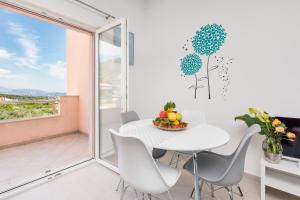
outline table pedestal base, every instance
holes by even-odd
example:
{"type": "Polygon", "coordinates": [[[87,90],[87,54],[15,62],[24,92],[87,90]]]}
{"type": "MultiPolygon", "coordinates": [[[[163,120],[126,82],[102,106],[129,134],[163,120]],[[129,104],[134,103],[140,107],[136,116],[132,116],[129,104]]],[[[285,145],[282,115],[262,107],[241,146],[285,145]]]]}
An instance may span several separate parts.
{"type": "Polygon", "coordinates": [[[201,196],[199,188],[198,170],[197,157],[197,153],[193,153],[193,158],[194,174],[194,182],[195,194],[195,198],[193,199],[197,200],[200,200],[201,198],[201,196]]]}

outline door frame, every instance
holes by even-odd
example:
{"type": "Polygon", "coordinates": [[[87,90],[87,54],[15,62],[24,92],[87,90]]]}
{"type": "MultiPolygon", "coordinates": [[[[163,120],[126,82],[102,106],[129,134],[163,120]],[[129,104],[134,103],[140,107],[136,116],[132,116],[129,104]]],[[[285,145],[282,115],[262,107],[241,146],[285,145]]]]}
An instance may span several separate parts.
{"type": "Polygon", "coordinates": [[[121,52],[122,56],[121,61],[121,73],[123,78],[121,80],[121,85],[125,85],[125,89],[120,95],[126,97],[121,99],[121,111],[124,112],[128,111],[129,103],[128,99],[129,89],[128,85],[129,83],[129,72],[128,65],[129,67],[128,58],[128,47],[127,42],[128,38],[127,23],[127,18],[120,18],[100,28],[95,31],[95,61],[95,65],[94,73],[95,71],[94,82],[94,93],[95,95],[94,100],[95,115],[94,117],[95,121],[94,125],[95,141],[94,139],[95,145],[95,160],[102,165],[118,173],[118,168],[110,163],[107,162],[100,158],[100,139],[101,135],[100,130],[99,116],[100,112],[99,103],[99,69],[100,65],[99,60],[99,43],[98,45],[99,38],[99,34],[120,25],[121,27],[121,52]]]}
{"type": "Polygon", "coordinates": [[[0,189],[0,199],[4,199],[12,196],[19,193],[27,190],[35,186],[51,181],[56,178],[73,171],[89,165],[95,162],[95,146],[94,111],[94,73],[95,65],[94,61],[95,51],[94,45],[95,41],[95,29],[86,24],[80,23],[67,17],[60,21],[61,16],[56,17],[56,13],[50,11],[46,11],[47,14],[43,14],[41,10],[33,5],[21,4],[16,3],[7,1],[0,0],[0,8],[14,12],[26,16],[34,18],[40,21],[46,22],[61,27],[90,35],[91,37],[90,41],[89,58],[89,64],[88,68],[89,72],[89,116],[89,149],[90,157],[79,160],[73,163],[68,164],[55,169],[51,173],[47,174],[43,173],[37,174],[29,178],[24,178],[22,182],[18,183],[10,188],[2,191],[0,189]]]}

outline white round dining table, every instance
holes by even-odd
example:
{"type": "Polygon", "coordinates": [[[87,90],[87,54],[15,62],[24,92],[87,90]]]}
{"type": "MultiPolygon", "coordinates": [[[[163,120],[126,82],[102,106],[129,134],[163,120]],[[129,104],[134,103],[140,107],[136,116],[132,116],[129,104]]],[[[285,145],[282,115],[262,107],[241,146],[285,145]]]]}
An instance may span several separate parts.
{"type": "Polygon", "coordinates": [[[151,152],[153,148],[177,151],[182,152],[187,152],[193,154],[194,176],[195,196],[195,200],[200,200],[201,195],[199,189],[199,184],[197,160],[197,153],[202,151],[211,149],[219,147],[226,144],[230,140],[230,135],[224,130],[220,128],[207,124],[195,124],[191,123],[185,130],[179,131],[167,131],[159,129],[153,125],[151,119],[147,119],[143,120],[139,120],[130,122],[125,124],[120,127],[119,132],[123,135],[135,137],[141,140],[151,152]]]}

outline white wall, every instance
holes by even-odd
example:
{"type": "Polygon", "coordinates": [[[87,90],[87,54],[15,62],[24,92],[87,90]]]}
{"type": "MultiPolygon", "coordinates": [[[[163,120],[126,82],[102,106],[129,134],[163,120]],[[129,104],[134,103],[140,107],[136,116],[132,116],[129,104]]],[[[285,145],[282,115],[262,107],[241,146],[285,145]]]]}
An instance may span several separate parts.
{"type": "MultiPolygon", "coordinates": [[[[141,64],[132,69],[131,100],[130,105],[143,117],[153,117],[162,107],[167,100],[174,100],[180,109],[187,108],[201,108],[206,112],[209,123],[219,126],[230,132],[232,139],[228,145],[219,151],[224,152],[229,152],[235,148],[244,133],[245,127],[243,123],[234,121],[235,116],[245,113],[250,106],[261,107],[273,114],[295,117],[300,117],[299,93],[300,71],[298,58],[300,50],[300,33],[299,18],[300,2],[296,0],[283,1],[279,0],[250,0],[246,1],[232,0],[223,1],[213,0],[148,0],[146,6],[144,27],[147,40],[143,41],[143,53],[147,55],[141,64]],[[220,94],[216,73],[212,81],[212,99],[208,101],[206,89],[200,89],[197,100],[193,99],[193,90],[187,90],[188,86],[193,83],[194,79],[181,77],[180,68],[180,59],[187,54],[182,49],[182,45],[193,36],[196,30],[207,23],[218,23],[223,25],[228,33],[226,42],[217,55],[229,56],[235,58],[230,68],[230,77],[231,83],[226,101],[220,94]]],[[[259,161],[261,154],[261,136],[256,136],[251,143],[247,156],[246,171],[252,174],[259,175],[259,161]]]]}

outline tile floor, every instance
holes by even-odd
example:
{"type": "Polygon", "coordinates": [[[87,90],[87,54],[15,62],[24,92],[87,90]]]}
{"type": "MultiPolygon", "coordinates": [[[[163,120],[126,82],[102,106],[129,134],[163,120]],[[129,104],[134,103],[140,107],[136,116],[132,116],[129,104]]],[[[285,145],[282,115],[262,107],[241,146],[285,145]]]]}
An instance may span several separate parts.
{"type": "MultiPolygon", "coordinates": [[[[51,181],[9,198],[11,200],[37,200],[41,199],[46,200],[120,200],[120,193],[114,191],[119,180],[119,176],[115,173],[99,164],[94,163],[65,175],[63,175],[51,181]]],[[[184,171],[177,185],[171,189],[171,193],[174,199],[175,200],[188,200],[193,184],[193,176],[184,171]]],[[[245,195],[244,199],[253,200],[260,200],[259,191],[259,182],[258,178],[254,178],[251,176],[245,176],[241,182],[241,186],[245,195]]],[[[267,190],[267,200],[299,200],[300,198],[269,188],[267,190]]],[[[229,200],[229,199],[225,190],[220,190],[215,193],[215,198],[210,197],[208,194],[203,195],[203,200],[229,200]]],[[[125,196],[125,200],[135,200],[135,194],[132,189],[129,189],[125,196]]],[[[167,195],[163,194],[158,196],[160,198],[153,198],[153,200],[160,199],[167,199],[167,195]]],[[[203,194],[209,191],[205,185],[203,194]]],[[[235,200],[242,199],[241,197],[235,195],[235,200]]],[[[183,159],[180,164],[184,163],[183,159]]]]}
{"type": "Polygon", "coordinates": [[[78,133],[71,134],[42,141],[0,150],[0,192],[10,187],[23,182],[25,178],[26,179],[30,179],[38,175],[43,174],[48,170],[54,170],[61,167],[74,162],[90,157],[89,152],[89,140],[87,135],[78,133]]]}

